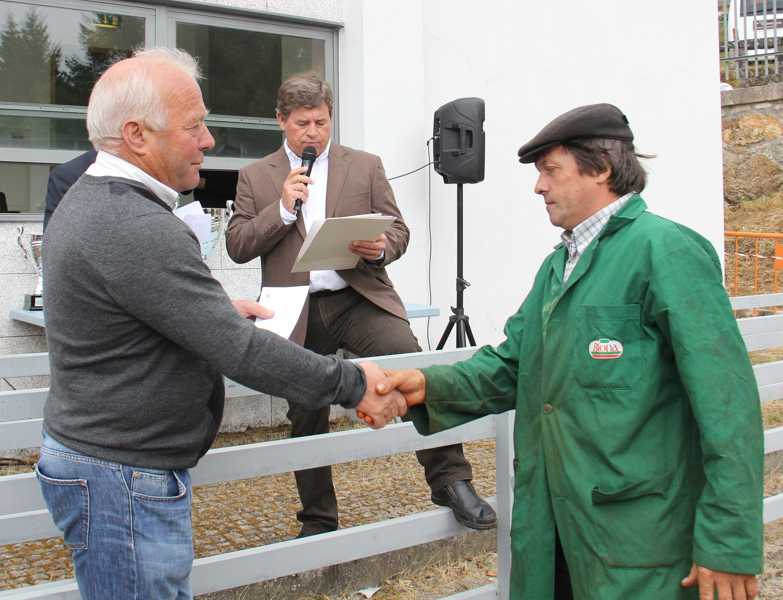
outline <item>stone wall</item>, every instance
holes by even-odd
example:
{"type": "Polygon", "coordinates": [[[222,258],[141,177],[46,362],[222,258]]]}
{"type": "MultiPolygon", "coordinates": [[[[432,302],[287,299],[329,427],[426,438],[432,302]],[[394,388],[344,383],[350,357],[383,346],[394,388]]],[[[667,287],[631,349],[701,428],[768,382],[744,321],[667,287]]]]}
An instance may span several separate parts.
{"type": "Polygon", "coordinates": [[[731,204],[754,199],[783,190],[783,83],[774,83],[769,85],[731,90],[722,92],[722,123],[724,190],[724,200],[731,204]]]}

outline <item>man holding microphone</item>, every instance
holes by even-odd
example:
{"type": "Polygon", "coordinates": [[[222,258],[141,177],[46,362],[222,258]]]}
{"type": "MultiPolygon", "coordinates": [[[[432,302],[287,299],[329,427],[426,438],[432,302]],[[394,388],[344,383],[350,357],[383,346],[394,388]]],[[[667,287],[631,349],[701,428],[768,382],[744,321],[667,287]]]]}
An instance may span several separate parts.
{"type": "MultiPolygon", "coordinates": [[[[362,357],[417,352],[421,350],[408,322],[405,309],[384,267],[402,256],[407,247],[410,233],[402,218],[379,157],[330,142],[334,106],[331,87],[315,73],[296,74],[283,83],[278,93],[277,118],[286,138],[282,147],[275,153],[240,170],[234,214],[225,234],[228,252],[232,259],[241,264],[261,256],[263,287],[309,286],[309,294],[290,339],[320,354],[331,354],[342,348],[362,357]],[[361,259],[353,269],[290,273],[312,223],[321,219],[374,213],[395,216],[395,222],[375,241],[354,240],[349,247],[361,259]],[[309,178],[302,159],[306,148],[313,148],[316,156],[309,178]]],[[[485,529],[496,527],[496,513],[474,490],[471,483],[472,470],[459,445],[417,452],[435,503],[453,508],[456,519],[470,528],[485,529]]],[[[303,508],[296,517],[302,522],[301,537],[337,530],[338,523],[336,498],[330,466],[296,473],[297,484],[303,508]]],[[[295,437],[329,432],[329,409],[308,410],[290,402],[288,414],[295,437]]]]}

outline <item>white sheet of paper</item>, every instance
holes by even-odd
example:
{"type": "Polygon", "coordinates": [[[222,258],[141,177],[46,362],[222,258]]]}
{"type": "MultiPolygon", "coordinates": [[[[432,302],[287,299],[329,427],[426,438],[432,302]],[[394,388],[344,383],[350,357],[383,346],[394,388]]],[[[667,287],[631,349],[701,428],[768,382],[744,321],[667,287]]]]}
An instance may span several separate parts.
{"type": "Polygon", "coordinates": [[[291,273],[316,270],[331,270],[350,269],[355,267],[360,257],[347,248],[353,240],[368,240],[375,241],[394,221],[394,217],[375,213],[371,214],[331,218],[324,220],[318,220],[313,223],[292,269],[291,273]]]}
{"type": "Polygon", "coordinates": [[[190,203],[174,210],[173,214],[177,216],[183,220],[186,215],[193,215],[204,214],[202,206],[199,201],[194,201],[190,203]]]}
{"type": "Polygon", "coordinates": [[[205,214],[199,201],[194,201],[180,208],[174,210],[173,213],[187,224],[195,233],[200,243],[205,243],[211,241],[211,219],[210,215],[205,214]]]}
{"type": "Polygon", "coordinates": [[[211,241],[211,216],[203,213],[200,215],[187,215],[184,217],[184,221],[195,233],[200,243],[206,243],[211,241]]]}
{"type": "Polygon", "coordinates": [[[296,286],[292,287],[266,287],[262,288],[260,297],[258,302],[263,306],[274,311],[275,315],[269,319],[256,318],[255,323],[256,327],[268,330],[285,338],[289,338],[300,316],[309,292],[309,286],[296,286]]]}

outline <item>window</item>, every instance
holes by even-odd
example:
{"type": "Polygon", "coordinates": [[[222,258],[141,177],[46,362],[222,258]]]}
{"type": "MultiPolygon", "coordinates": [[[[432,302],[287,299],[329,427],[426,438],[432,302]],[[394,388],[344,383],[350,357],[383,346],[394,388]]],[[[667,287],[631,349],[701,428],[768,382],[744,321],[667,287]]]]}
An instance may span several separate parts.
{"type": "Polygon", "coordinates": [[[144,45],[148,31],[148,19],[152,21],[150,31],[154,25],[153,10],[145,17],[137,11],[120,13],[96,12],[107,8],[95,4],[96,11],[34,3],[4,2],[0,28],[0,148],[6,160],[23,149],[22,161],[34,150],[50,150],[83,151],[89,148],[84,121],[90,92],[99,75],[112,60],[129,56],[135,46],[144,45]]]}
{"type": "Polygon", "coordinates": [[[3,176],[0,190],[7,194],[10,209],[36,213],[43,210],[43,198],[38,198],[44,182],[38,181],[54,165],[70,160],[90,148],[85,125],[86,108],[92,86],[105,68],[115,60],[129,56],[134,48],[152,45],[176,45],[199,58],[205,78],[200,82],[206,106],[211,110],[207,123],[218,142],[205,161],[205,169],[234,170],[279,148],[283,138],[275,116],[276,92],[283,80],[295,72],[313,69],[333,85],[336,79],[335,26],[264,19],[260,14],[228,9],[223,13],[202,11],[203,5],[194,3],[194,11],[134,3],[115,3],[67,0],[11,0],[0,3],[0,164],[3,176]]]}
{"type": "MultiPolygon", "coordinates": [[[[169,29],[178,46],[199,58],[204,77],[200,84],[205,104],[211,111],[207,121],[213,134],[217,133],[228,150],[223,156],[236,156],[246,159],[261,158],[278,149],[284,139],[276,118],[277,91],[281,83],[292,74],[312,69],[328,80],[334,80],[326,65],[334,62],[331,40],[332,31],[328,35],[291,26],[266,24],[257,26],[232,18],[203,17],[171,10],[169,14],[169,29]]],[[[217,141],[212,156],[221,156],[217,141]]],[[[231,162],[217,161],[226,164],[231,162]]]]}

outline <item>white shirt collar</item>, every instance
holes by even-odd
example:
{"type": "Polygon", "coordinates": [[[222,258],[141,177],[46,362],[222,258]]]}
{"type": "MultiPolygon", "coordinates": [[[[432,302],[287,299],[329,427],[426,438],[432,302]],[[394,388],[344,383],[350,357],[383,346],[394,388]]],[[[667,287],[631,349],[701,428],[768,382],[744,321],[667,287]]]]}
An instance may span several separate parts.
{"type": "Polygon", "coordinates": [[[87,169],[86,174],[96,177],[120,177],[141,183],[167,204],[173,208],[175,207],[180,195],[174,190],[148,174],[138,167],[117,156],[104,151],[99,151],[95,162],[87,169]]]}
{"type": "MultiPolygon", "coordinates": [[[[295,168],[301,167],[302,159],[292,151],[286,139],[284,141],[284,148],[289,160],[292,169],[295,168]]],[[[331,144],[331,139],[330,139],[324,151],[316,158],[315,164],[317,164],[327,160],[331,144]]]]}

